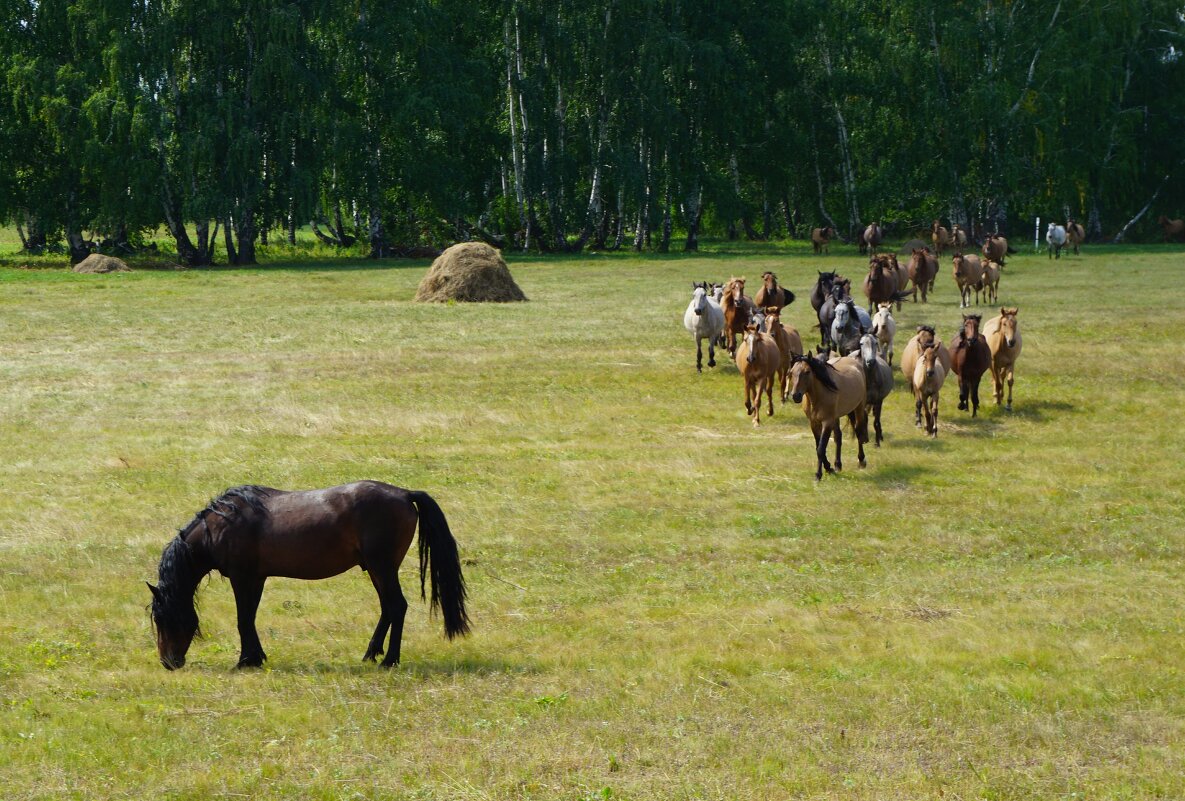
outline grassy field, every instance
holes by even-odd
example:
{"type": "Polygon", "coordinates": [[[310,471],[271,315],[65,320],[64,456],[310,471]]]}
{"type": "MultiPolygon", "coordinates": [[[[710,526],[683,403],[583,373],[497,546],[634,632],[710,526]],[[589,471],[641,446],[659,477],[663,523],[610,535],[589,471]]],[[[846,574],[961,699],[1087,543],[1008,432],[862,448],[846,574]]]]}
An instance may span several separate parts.
{"type": "MultiPolygon", "coordinates": [[[[0,269],[0,790],[5,799],[243,798],[360,799],[849,799],[1178,798],[1185,795],[1185,626],[1181,308],[1182,248],[1093,249],[1079,258],[1014,257],[1001,282],[1000,302],[1019,306],[1024,342],[1011,415],[989,405],[976,420],[956,410],[957,384],[947,383],[936,442],[917,432],[902,381],[885,406],[886,445],[869,451],[869,466],[815,482],[813,444],[801,410],[789,403],[756,432],[745,415],[735,366],[695,374],[693,342],[680,325],[692,281],[774,271],[801,296],[786,317],[811,339],[808,288],[817,268],[862,274],[854,249],[816,259],[800,246],[716,246],[695,257],[510,258],[529,304],[422,306],[409,302],[427,264],[320,263],[299,267],[79,276],[57,269],[0,269]],[[475,635],[450,645],[418,599],[411,601],[401,667],[390,672],[359,663],[378,612],[371,584],[359,570],[324,582],[270,581],[258,616],[268,667],[241,673],[230,584],[215,576],[199,593],[204,631],[181,672],[159,666],[145,609],[162,546],[212,495],[241,482],[301,489],[374,478],[431,492],[445,510],[465,558],[475,635]]],[[[949,339],[960,317],[947,259],[933,301],[898,313],[900,329],[931,321],[949,339]]]]}

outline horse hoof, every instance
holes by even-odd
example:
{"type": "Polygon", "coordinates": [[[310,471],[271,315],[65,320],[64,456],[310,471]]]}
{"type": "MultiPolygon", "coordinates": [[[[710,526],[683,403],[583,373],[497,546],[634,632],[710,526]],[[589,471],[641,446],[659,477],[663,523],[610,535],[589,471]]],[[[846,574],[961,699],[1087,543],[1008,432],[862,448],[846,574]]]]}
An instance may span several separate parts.
{"type": "Polygon", "coordinates": [[[380,667],[385,668],[392,668],[398,666],[399,663],[398,660],[393,660],[385,659],[380,663],[380,667]]]}
{"type": "Polygon", "coordinates": [[[858,467],[862,469],[867,467],[867,463],[865,459],[861,459],[858,463],[858,467]]]}
{"type": "Polygon", "coordinates": [[[1012,412],[1012,406],[1010,403],[1006,405],[1006,411],[1012,412]]]}
{"type": "Polygon", "coordinates": [[[236,666],[236,670],[253,669],[262,668],[263,664],[265,658],[251,657],[240,659],[236,666]]]}
{"type": "Polygon", "coordinates": [[[708,364],[709,367],[712,368],[716,366],[716,362],[714,360],[710,360],[708,364]]]}

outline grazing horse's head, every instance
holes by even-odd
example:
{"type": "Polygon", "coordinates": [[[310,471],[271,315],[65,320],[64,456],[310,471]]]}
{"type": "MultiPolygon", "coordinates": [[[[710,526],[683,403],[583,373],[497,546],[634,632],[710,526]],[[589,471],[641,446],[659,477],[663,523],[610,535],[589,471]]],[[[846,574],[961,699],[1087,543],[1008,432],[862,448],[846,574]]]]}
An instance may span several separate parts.
{"type": "Polygon", "coordinates": [[[186,654],[195,636],[200,636],[199,621],[194,602],[194,593],[200,576],[195,568],[193,554],[184,539],[180,535],[167,545],[162,555],[159,570],[159,585],[147,584],[152,594],[151,618],[155,631],[160,661],[166,669],[173,670],[184,666],[186,654]]]}
{"type": "Polygon", "coordinates": [[[717,283],[712,283],[710,286],[710,293],[713,299],[719,302],[723,299],[724,293],[724,285],[717,283]]]}
{"type": "Polygon", "coordinates": [[[744,290],[746,278],[731,278],[726,288],[726,293],[730,295],[735,303],[740,303],[744,298],[744,290]]]}
{"type": "Polygon", "coordinates": [[[764,287],[769,291],[775,291],[778,287],[777,280],[775,274],[767,270],[762,277],[764,287]]]}
{"type": "Polygon", "coordinates": [[[697,282],[693,284],[693,311],[698,316],[702,316],[708,305],[707,298],[707,282],[697,282]]]}
{"type": "Polygon", "coordinates": [[[1001,314],[999,330],[1004,337],[1005,343],[1009,348],[1014,347],[1018,330],[1018,325],[1017,316],[1018,308],[1014,307],[1010,309],[1001,306],[1001,314]]]}
{"type": "Polygon", "coordinates": [[[818,278],[817,282],[824,295],[828,293],[834,283],[837,274],[833,271],[831,272],[818,272],[818,278]]]}

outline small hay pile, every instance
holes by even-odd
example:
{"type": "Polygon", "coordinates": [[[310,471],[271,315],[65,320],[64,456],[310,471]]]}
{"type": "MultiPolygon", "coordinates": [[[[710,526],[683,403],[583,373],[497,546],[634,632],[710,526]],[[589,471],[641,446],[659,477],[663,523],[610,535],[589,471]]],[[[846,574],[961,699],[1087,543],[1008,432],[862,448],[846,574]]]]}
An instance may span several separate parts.
{"type": "Polygon", "coordinates": [[[514,280],[499,252],[489,245],[479,242],[466,242],[449,247],[433,263],[418,288],[415,302],[445,302],[452,300],[463,302],[498,302],[527,301],[526,297],[514,280]]]}
{"type": "Polygon", "coordinates": [[[95,252],[73,267],[73,273],[104,274],[114,272],[130,272],[131,268],[123,261],[117,258],[96,253],[95,252]]]}

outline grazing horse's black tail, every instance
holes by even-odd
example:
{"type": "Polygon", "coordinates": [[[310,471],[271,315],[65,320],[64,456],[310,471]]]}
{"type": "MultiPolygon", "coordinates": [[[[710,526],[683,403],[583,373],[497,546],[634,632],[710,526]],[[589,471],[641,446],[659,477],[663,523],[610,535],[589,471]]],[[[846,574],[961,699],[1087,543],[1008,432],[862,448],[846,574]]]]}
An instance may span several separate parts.
{"type": "Polygon", "coordinates": [[[425,579],[430,575],[430,608],[434,611],[439,608],[444,616],[445,632],[449,639],[470,633],[470,624],[465,607],[467,593],[456,542],[450,530],[443,512],[434,500],[425,492],[409,491],[410,500],[416,505],[419,515],[419,553],[421,588],[421,598],[425,597],[425,579]]]}

